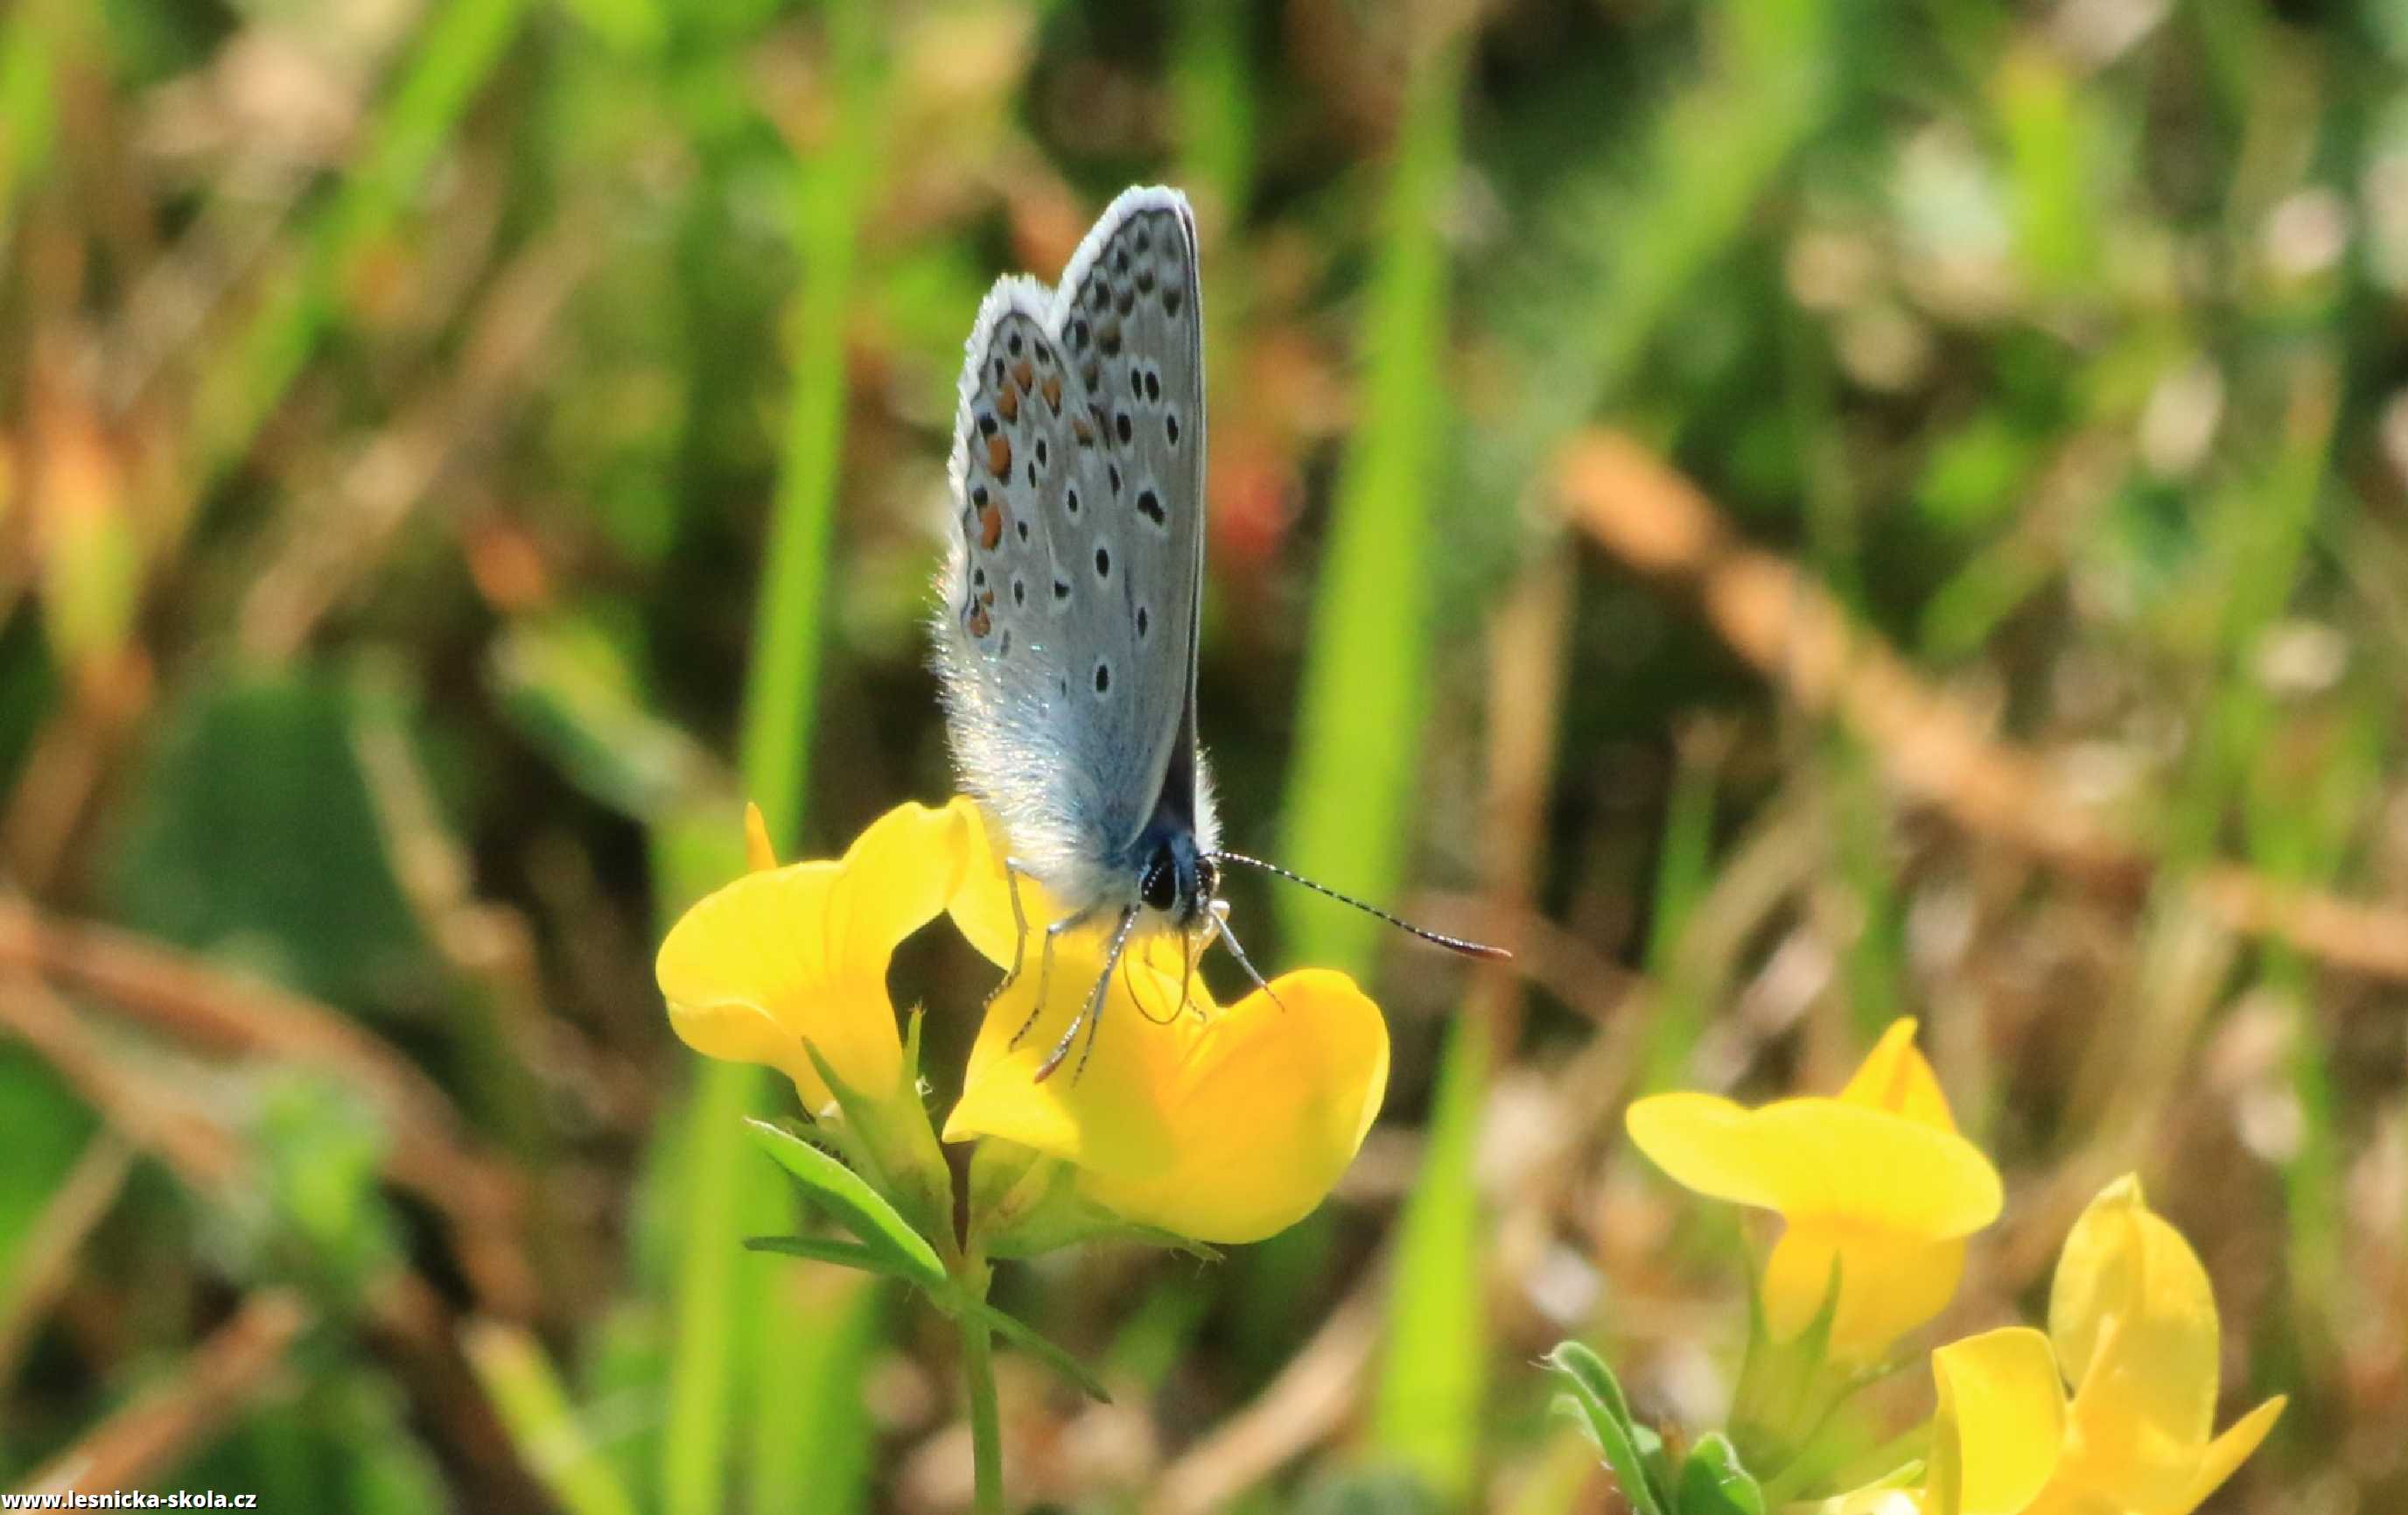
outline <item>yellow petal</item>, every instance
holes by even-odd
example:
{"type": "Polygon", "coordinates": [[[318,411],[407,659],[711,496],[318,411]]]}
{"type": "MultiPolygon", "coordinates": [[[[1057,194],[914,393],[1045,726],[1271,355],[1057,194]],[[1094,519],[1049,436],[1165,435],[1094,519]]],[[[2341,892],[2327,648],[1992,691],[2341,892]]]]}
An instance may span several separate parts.
{"type": "Polygon", "coordinates": [[[748,869],[753,873],[773,870],[777,865],[774,848],[768,836],[765,818],[757,803],[748,801],[745,808],[744,822],[748,869]]]}
{"type": "Polygon", "coordinates": [[[1083,930],[1058,938],[1049,975],[1033,943],[1021,974],[989,1006],[968,1060],[962,1095],[944,1126],[949,1143],[984,1135],[1003,1138],[1087,1168],[1155,1172],[1174,1157],[1163,1101],[1187,1048],[1206,1018],[1218,1013],[1199,974],[1188,986],[1188,1010],[1180,1014],[1180,981],[1160,972],[1153,959],[1134,953],[1106,987],[1089,1051],[1086,1027],[1061,1065],[1041,1083],[1036,1075],[1098,983],[1107,943],[1098,931],[1083,930]]]}
{"type": "Polygon", "coordinates": [[[2286,1404],[2286,1397],[2279,1395],[2260,1404],[2210,1444],[2177,1514],[2186,1515],[2209,1498],[2257,1449],[2279,1418],[2286,1404]]]}
{"type": "Polygon", "coordinates": [[[2126,1511],[2102,1496],[2081,1489],[2069,1482],[2060,1465],[2059,1473],[2025,1511],[2023,1515],[2128,1515],[2126,1511]]]}
{"type": "Polygon", "coordinates": [[[1678,1182],[1711,1196],[1777,1211],[1793,1220],[1811,1218],[1849,1223],[1931,1241],[1963,1236],[1989,1223],[1999,1213],[2002,1197],[1998,1175],[1979,1150],[1959,1136],[1899,1116],[1827,1098],[1788,1099],[1752,1112],[1714,1096],[1676,1092],[1640,1100],[1629,1110],[1626,1123],[1635,1144],[1678,1182]]]}
{"type": "Polygon", "coordinates": [[[1914,1044],[1916,1022],[1910,1017],[1894,1021],[1838,1098],[1841,1102],[1884,1112],[1948,1133],[1956,1131],[1950,1110],[1933,1070],[1914,1044]]]}
{"type": "Polygon", "coordinates": [[[1928,1484],[1934,1515],[2019,1515],[2041,1494],[2060,1454],[2065,1412],[2064,1394],[2055,1356],[2044,1335],[2023,1326],[1992,1331],[1950,1344],[1931,1354],[1938,1396],[1928,1484]]]}
{"type": "Polygon", "coordinates": [[[2064,1369],[2076,1384],[2068,1439],[2066,1479],[2141,1515],[2172,1515],[2181,1508],[2207,1452],[2219,1378],[2219,1324],[2209,1282],[2198,1259],[2177,1231],[2146,1208],[2138,1180],[2128,1176],[2108,1187],[2087,1207],[2065,1243],[2052,1291],[2049,1327],[2064,1369]]]}
{"type": "Polygon", "coordinates": [[[1006,851],[999,828],[970,799],[955,798],[950,808],[966,829],[965,866],[956,891],[946,905],[955,925],[973,947],[998,966],[1009,970],[1024,939],[1017,925],[1024,920],[1028,930],[1025,946],[1032,969],[1043,928],[1067,914],[1036,881],[1023,874],[1017,881],[1020,916],[1015,921],[1012,883],[1005,866],[1006,851]]]}
{"type": "Polygon", "coordinates": [[[1966,1246],[1961,1237],[1936,1241],[1806,1219],[1788,1223],[1767,1262],[1761,1287],[1767,1324],[1776,1339],[1793,1339],[1811,1323],[1827,1295],[1835,1261],[1839,1267],[1840,1293],[1832,1322],[1829,1349],[1834,1358],[1860,1364],[1877,1359],[1902,1335],[1932,1319],[1948,1304],[1961,1277],[1966,1246]]]}
{"type": "Polygon", "coordinates": [[[900,1079],[900,1043],[882,976],[838,973],[821,950],[831,898],[840,888],[840,864],[815,861],[748,875],[701,900],[672,928],[656,960],[656,976],[677,1035],[704,1056],[775,1066],[794,1080],[808,1108],[821,1111],[832,1097],[804,1049],[807,1039],[847,1082],[872,1093],[890,1091],[900,1079]]]}
{"type": "Polygon", "coordinates": [[[895,946],[946,909],[971,866],[976,844],[969,815],[959,801],[938,810],[911,802],[893,808],[865,830],[848,849],[842,862],[847,886],[832,899],[824,949],[829,960],[857,971],[874,972],[882,983],[895,946]]]}
{"type": "Polygon", "coordinates": [[[656,960],[656,976],[679,1037],[704,1055],[768,1064],[789,1075],[810,1109],[824,1108],[831,1097],[804,1049],[807,1041],[847,1084],[876,1099],[892,1095],[902,1082],[901,1046],[884,977],[895,945],[938,914],[958,887],[968,842],[965,822],[956,813],[907,804],[890,812],[865,830],[840,862],[810,862],[748,874],[696,903],[670,931],[656,960]]]}
{"type": "Polygon", "coordinates": [[[1166,1167],[1092,1169],[1082,1180],[1088,1196],[1127,1219],[1209,1242],[1250,1242],[1282,1231],[1315,1208],[1352,1162],[1383,1099],[1389,1062],[1388,1031],[1376,1005],[1342,973],[1311,969],[1281,976],[1271,986],[1277,1001],[1258,990],[1221,1015],[1192,1044],[1164,1092],[1166,1123],[1173,1157],[1166,1167]]]}

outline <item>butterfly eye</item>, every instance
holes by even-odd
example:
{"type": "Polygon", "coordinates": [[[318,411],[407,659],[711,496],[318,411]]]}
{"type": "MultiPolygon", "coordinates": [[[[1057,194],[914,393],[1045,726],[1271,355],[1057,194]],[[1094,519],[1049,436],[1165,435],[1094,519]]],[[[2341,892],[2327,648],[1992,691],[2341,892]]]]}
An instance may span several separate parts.
{"type": "Polygon", "coordinates": [[[1168,846],[1156,851],[1145,867],[1140,878],[1140,897],[1142,903],[1153,910],[1168,912],[1176,902],[1176,883],[1175,869],[1168,846]]]}

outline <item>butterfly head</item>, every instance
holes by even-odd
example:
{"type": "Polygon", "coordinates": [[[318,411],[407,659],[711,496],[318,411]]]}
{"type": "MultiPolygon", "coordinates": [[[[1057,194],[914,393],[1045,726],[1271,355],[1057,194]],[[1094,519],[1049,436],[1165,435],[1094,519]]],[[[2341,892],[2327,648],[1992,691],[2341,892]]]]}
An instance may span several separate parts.
{"type": "Polygon", "coordinates": [[[1201,925],[1217,895],[1218,871],[1214,860],[1201,850],[1192,830],[1157,829],[1143,852],[1138,878],[1138,895],[1141,904],[1168,917],[1172,925],[1185,931],[1201,925]]]}

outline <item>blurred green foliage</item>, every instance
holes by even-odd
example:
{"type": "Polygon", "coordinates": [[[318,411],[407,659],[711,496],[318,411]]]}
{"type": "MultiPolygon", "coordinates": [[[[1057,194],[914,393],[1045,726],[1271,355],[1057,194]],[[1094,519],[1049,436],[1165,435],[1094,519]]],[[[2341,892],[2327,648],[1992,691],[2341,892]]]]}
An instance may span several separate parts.
{"type": "MultiPolygon", "coordinates": [[[[792,1095],[671,1042],[649,972],[659,926],[741,867],[740,803],[759,801],[782,856],[825,855],[887,805],[950,786],[921,629],[961,339],[997,272],[1055,273],[1097,205],[1132,180],[1182,184],[1203,222],[1214,450],[1202,701],[1232,841],[1446,928],[1527,864],[1526,1015],[1459,1026],[1460,972],[1317,901],[1230,885],[1257,960],[1344,965],[1378,988],[1398,1046],[1386,1118],[1326,1212],[1215,1266],[1102,1248],[1005,1276],[1005,1302],[1111,1376],[1120,1403],[1090,1408],[1005,1354],[1012,1488],[1061,1508],[1294,1509],[1609,1508],[1604,1475],[1543,1404],[1533,1359],[1566,1335],[1609,1347],[1642,1427],[1704,1423],[1743,1323],[1716,1308],[1729,1227],[1674,1210],[1615,1138],[1620,1103],[1642,1088],[1799,1085],[1910,1013],[2015,1197],[1999,1267],[1959,1306],[1973,1325],[2030,1296],[2062,1195],[2134,1166],[2205,1257],[2226,1310],[2229,1399],[2294,1395],[2229,1508],[2385,1509],[2408,1495],[2407,1000],[2399,982],[2215,925],[2196,887],[2222,865],[2365,902],[2408,901],[2401,712],[2408,685],[2408,25],[2393,5],[1874,8],[1833,0],[1437,5],[578,0],[17,0],[0,22],[0,1485],[10,1487],[185,1372],[245,1296],[291,1286],[314,1312],[303,1338],[139,1480],[262,1493],[265,1508],[941,1511],[968,1502],[953,1347],[896,1293],[737,1250],[797,1220],[737,1120],[792,1095]],[[1608,428],[1679,469],[1749,541],[1784,557],[2146,865],[2103,888],[1928,815],[1905,753],[1806,712],[1684,604],[1567,523],[1555,459],[1582,428],[1608,428]],[[1500,730],[1490,632],[1534,569],[1570,559],[1574,607],[1526,656],[1561,662],[1555,728],[1500,730]],[[1498,859],[1519,785],[1535,809],[1533,856],[1498,859]]],[[[966,954],[899,963],[940,1066],[990,983],[966,954]]]]}

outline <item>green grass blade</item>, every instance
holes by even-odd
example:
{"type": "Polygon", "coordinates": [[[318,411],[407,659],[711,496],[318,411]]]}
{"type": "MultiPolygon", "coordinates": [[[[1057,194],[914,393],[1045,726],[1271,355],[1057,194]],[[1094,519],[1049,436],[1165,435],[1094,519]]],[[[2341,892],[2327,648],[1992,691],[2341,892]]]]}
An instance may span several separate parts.
{"type": "Polygon", "coordinates": [[[343,286],[358,257],[394,227],[435,165],[471,100],[495,68],[518,29],[527,0],[454,0],[436,8],[397,85],[374,116],[374,136],[332,197],[300,232],[298,261],[269,285],[245,330],[208,364],[193,418],[193,477],[203,491],[243,454],[336,320],[343,286]]]}
{"type": "Polygon", "coordinates": [[[1191,195],[1209,193],[1230,218],[1241,213],[1250,191],[1254,162],[1255,75],[1247,52],[1248,8],[1213,0],[1184,0],[1180,10],[1180,45],[1175,53],[1172,81],[1185,150],[1182,165],[1182,182],[1191,195]]]}
{"type": "Polygon", "coordinates": [[[872,1457],[878,1443],[866,1383],[882,1337],[891,1291],[868,1279],[814,1275],[813,1270],[782,1270],[767,1280],[770,1319],[790,1318],[795,1326],[765,1332],[758,1366],[748,1508],[756,1511],[807,1511],[810,1515],[852,1515],[869,1507],[872,1457]]]}
{"type": "MultiPolygon", "coordinates": [[[[816,699],[817,664],[846,401],[844,321],[852,304],[859,222],[877,173],[875,144],[882,69],[872,9],[839,3],[826,12],[837,109],[823,152],[796,166],[794,203],[800,270],[792,369],[794,382],[753,632],[739,748],[740,779],[782,853],[798,836],[816,699]]],[[[662,1445],[664,1507],[669,1515],[719,1515],[726,1505],[727,1454],[751,1358],[761,1381],[755,1443],[807,1434],[792,1421],[794,1365],[806,1358],[810,1329],[783,1296],[739,1277],[735,1240],[741,1232],[774,1229],[785,1219],[778,1188],[741,1162],[739,1119],[761,1107],[769,1083],[759,1068],[710,1062],[701,1069],[680,1187],[692,1200],[683,1219],[685,1245],[674,1288],[675,1344],[662,1445]]]]}
{"type": "Polygon", "coordinates": [[[1455,1021],[1442,1067],[1421,1173],[1401,1219],[1386,1313],[1385,1345],[1374,1411],[1374,1438],[1384,1453],[1417,1471],[1451,1506],[1468,1502],[1479,1472],[1486,1381],[1487,1330],[1483,1308],[1482,1218],[1473,1162],[1488,1079],[1488,1032],[1478,1021],[1455,1021]]]}
{"type": "Polygon", "coordinates": [[[20,6],[0,29],[0,236],[5,236],[13,224],[13,213],[27,186],[48,172],[57,128],[55,77],[57,53],[63,44],[59,21],[51,12],[67,8],[57,0],[39,0],[20,6]]]}
{"type": "MultiPolygon", "coordinates": [[[[1299,711],[1300,742],[1289,791],[1283,861],[1304,873],[1375,901],[1393,898],[1404,872],[1411,835],[1428,656],[1426,521],[1434,483],[1447,461],[1440,443],[1449,412],[1443,382],[1448,267],[1438,223],[1442,201],[1456,172],[1461,51],[1451,46],[1423,63],[1414,80],[1394,166],[1378,270],[1361,330],[1369,366],[1362,388],[1362,418],[1342,468],[1312,621],[1299,711]]],[[[1291,958],[1368,975],[1381,925],[1370,917],[1300,888],[1279,896],[1291,958]]]]}
{"type": "Polygon", "coordinates": [[[523,1463],[539,1479],[567,1515],[637,1515],[637,1508],[607,1462],[596,1454],[541,1346],[520,1327],[481,1320],[466,1329],[465,1344],[467,1358],[500,1414],[506,1430],[519,1448],[523,1463]]]}
{"type": "Polygon", "coordinates": [[[1704,1026],[1707,1008],[1697,974],[1686,965],[1688,926],[1711,885],[1714,815],[1719,786],[1716,760],[1696,742],[1681,743],[1655,880],[1651,925],[1645,960],[1649,975],[1661,987],[1658,1010],[1649,1032],[1642,1082],[1647,1092],[1659,1091],[1678,1085],[1704,1026]]]}
{"type": "Polygon", "coordinates": [[[1645,164],[1642,191],[1628,194],[1612,180],[1575,171],[1552,195],[1557,209],[1544,267],[1525,267],[1515,299],[1541,312],[1532,326],[1542,346],[1524,379],[1520,426],[1497,440],[1503,453],[1489,464],[1510,489],[1600,402],[1618,397],[1659,328],[1713,265],[1743,238],[1747,222],[1792,156],[1826,116],[1834,65],[1831,16],[1823,0],[1750,0],[1710,14],[1711,62],[1704,77],[1670,101],[1633,153],[1603,156],[1616,177],[1631,156],[1645,164]]]}
{"type": "Polygon", "coordinates": [[[760,1207],[747,1199],[770,1186],[737,1160],[743,1121],[762,1101],[767,1081],[761,1069],[746,1064],[708,1061],[699,1069],[683,1139],[684,1163],[676,1182],[685,1200],[677,1271],[672,1286],[673,1344],[662,1440],[664,1508],[671,1515],[710,1515],[723,1508],[729,1426],[742,1387],[738,1325],[742,1298],[734,1240],[760,1207]]]}
{"type": "Polygon", "coordinates": [[[795,317],[794,381],[758,606],[739,762],[752,799],[761,805],[772,840],[791,845],[797,831],[809,736],[814,726],[819,652],[847,397],[844,330],[853,301],[859,224],[877,172],[876,130],[881,81],[875,8],[837,3],[827,12],[841,123],[826,151],[798,165],[793,207],[802,274],[795,317]]]}

